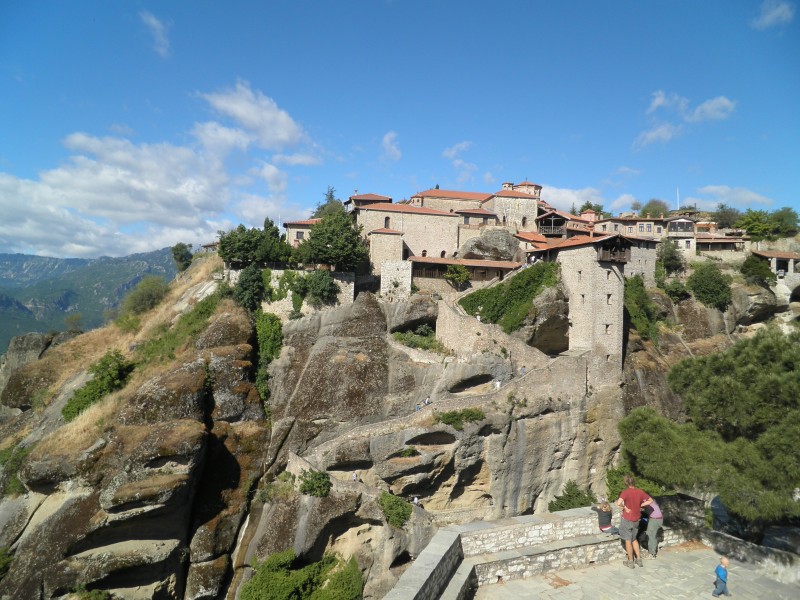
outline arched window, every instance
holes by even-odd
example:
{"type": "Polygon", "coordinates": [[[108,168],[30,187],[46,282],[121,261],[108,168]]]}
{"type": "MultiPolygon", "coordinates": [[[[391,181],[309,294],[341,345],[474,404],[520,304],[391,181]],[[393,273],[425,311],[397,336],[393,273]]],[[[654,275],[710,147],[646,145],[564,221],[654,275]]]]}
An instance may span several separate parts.
{"type": "Polygon", "coordinates": [[[427,256],[427,250],[423,250],[422,252],[422,256],[425,257],[427,256]]]}
{"type": "Polygon", "coordinates": [[[442,250],[440,254],[441,259],[446,257],[446,251],[444,250],[442,250]]]}
{"type": "Polygon", "coordinates": [[[503,215],[502,224],[505,226],[507,223],[506,217],[504,216],[503,215]]]}
{"type": "Polygon", "coordinates": [[[527,224],[527,217],[523,217],[521,223],[522,227],[525,227],[527,224]]]}
{"type": "Polygon", "coordinates": [[[384,228],[389,229],[390,227],[390,217],[386,216],[384,220],[384,228]]]}

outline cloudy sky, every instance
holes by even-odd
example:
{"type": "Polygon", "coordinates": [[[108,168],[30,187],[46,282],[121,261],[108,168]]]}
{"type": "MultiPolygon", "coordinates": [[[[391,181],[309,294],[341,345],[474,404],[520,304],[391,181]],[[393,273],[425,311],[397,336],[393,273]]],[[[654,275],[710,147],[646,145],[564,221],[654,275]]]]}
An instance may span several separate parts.
{"type": "Polygon", "coordinates": [[[492,193],[505,181],[531,180],[544,186],[543,198],[563,209],[590,199],[617,213],[635,200],[658,198],[711,208],[722,202],[740,208],[800,207],[800,32],[795,0],[622,1],[313,0],[260,1],[4,1],[0,7],[0,251],[67,257],[119,256],[185,242],[199,244],[240,223],[259,227],[266,216],[280,222],[306,217],[332,185],[342,200],[357,190],[404,198],[432,186],[492,193]]]}

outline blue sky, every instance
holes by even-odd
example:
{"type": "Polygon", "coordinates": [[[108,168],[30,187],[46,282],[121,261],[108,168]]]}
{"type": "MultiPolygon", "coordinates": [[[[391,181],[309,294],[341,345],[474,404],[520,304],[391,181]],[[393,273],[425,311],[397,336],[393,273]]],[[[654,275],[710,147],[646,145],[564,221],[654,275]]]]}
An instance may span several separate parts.
{"type": "Polygon", "coordinates": [[[240,223],[259,227],[266,216],[283,221],[306,217],[332,185],[343,200],[356,190],[392,196],[396,202],[430,186],[493,193],[506,181],[531,180],[544,186],[542,198],[563,209],[590,199],[617,213],[634,201],[661,198],[674,205],[678,188],[682,202],[713,209],[720,201],[739,208],[800,208],[800,34],[795,0],[622,1],[602,2],[393,0],[81,2],[11,0],[0,4],[0,251],[84,257],[125,255],[185,242],[199,244],[240,223]]]}

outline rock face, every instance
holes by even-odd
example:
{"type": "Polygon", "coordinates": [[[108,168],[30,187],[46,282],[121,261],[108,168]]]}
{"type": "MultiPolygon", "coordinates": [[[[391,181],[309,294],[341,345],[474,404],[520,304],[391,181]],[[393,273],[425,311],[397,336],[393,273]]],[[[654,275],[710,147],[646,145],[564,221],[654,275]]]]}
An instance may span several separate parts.
{"type": "Polygon", "coordinates": [[[499,229],[497,230],[484,230],[479,237],[473,238],[466,241],[458,250],[458,257],[465,258],[473,258],[490,260],[509,261],[515,260],[520,253],[519,242],[506,229],[499,229]]]}
{"type": "Polygon", "coordinates": [[[525,319],[522,328],[512,334],[532,346],[547,354],[556,354],[565,351],[569,348],[569,310],[568,297],[561,286],[556,286],[542,291],[534,300],[532,309],[529,317],[525,319]]]}
{"type": "Polygon", "coordinates": [[[785,310],[788,306],[780,306],[775,294],[768,289],[757,286],[749,286],[733,285],[732,290],[732,304],[730,311],[737,325],[750,325],[757,322],[765,321],[781,310],[785,310]]]}
{"type": "Polygon", "coordinates": [[[253,359],[249,318],[241,309],[233,308],[215,317],[196,355],[126,392],[95,426],[79,424],[55,430],[31,450],[17,475],[29,492],[25,503],[9,498],[0,503],[0,544],[13,547],[16,559],[0,585],[0,598],[48,598],[62,595],[79,585],[108,590],[124,598],[219,598],[232,572],[231,554],[248,506],[250,489],[263,471],[262,455],[270,440],[262,408],[249,378],[253,359]],[[215,325],[226,332],[224,336],[214,335],[215,325]],[[214,346],[209,340],[230,345],[214,346]]]}

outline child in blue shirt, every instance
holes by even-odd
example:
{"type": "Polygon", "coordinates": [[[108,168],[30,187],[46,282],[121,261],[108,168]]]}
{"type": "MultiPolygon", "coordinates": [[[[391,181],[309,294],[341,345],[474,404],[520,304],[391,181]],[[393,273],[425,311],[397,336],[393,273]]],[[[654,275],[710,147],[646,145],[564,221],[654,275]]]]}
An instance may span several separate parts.
{"type": "Polygon", "coordinates": [[[715,588],[711,596],[718,597],[721,595],[729,596],[731,595],[727,588],[728,570],[729,561],[727,557],[723,556],[720,559],[720,564],[716,567],[715,572],[716,579],[715,580],[715,588]]]}

